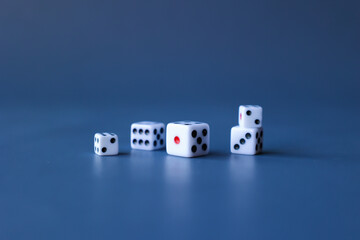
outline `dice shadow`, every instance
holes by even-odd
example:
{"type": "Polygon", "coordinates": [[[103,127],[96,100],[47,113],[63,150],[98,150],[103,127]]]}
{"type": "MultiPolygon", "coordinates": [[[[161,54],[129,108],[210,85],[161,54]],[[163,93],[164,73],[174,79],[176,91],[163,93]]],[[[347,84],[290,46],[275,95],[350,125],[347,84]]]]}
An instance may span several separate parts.
{"type": "Polygon", "coordinates": [[[92,153],[90,154],[95,154],[97,157],[104,158],[118,157],[125,156],[129,156],[131,154],[130,151],[122,151],[117,154],[113,155],[97,155],[96,153],[92,153]]]}
{"type": "Polygon", "coordinates": [[[230,153],[221,151],[210,151],[208,155],[204,156],[205,158],[208,157],[209,157],[209,160],[212,160],[225,161],[229,159],[230,153]]]}
{"type": "Polygon", "coordinates": [[[120,152],[116,155],[114,156],[129,156],[131,154],[130,151],[118,151],[120,152]]]}
{"type": "Polygon", "coordinates": [[[299,159],[309,159],[322,158],[327,156],[322,156],[314,154],[303,153],[295,150],[294,151],[288,150],[277,150],[275,149],[273,150],[269,149],[271,150],[266,150],[258,154],[257,155],[257,156],[268,157],[278,157],[282,158],[299,159]]]}

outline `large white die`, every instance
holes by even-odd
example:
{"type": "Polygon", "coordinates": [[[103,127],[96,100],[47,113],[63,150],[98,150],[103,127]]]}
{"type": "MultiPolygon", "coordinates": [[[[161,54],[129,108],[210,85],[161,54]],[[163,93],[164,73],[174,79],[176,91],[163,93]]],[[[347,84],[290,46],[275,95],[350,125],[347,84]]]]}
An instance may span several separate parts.
{"type": "Polygon", "coordinates": [[[153,150],[160,149],[165,147],[165,125],[160,122],[143,121],[141,122],[133,123],[131,126],[131,148],[135,149],[148,150],[153,150]]]}
{"type": "Polygon", "coordinates": [[[261,152],[263,147],[263,128],[243,128],[240,126],[235,126],[231,128],[231,142],[230,149],[232,153],[241,154],[253,155],[261,152]]]}
{"type": "Polygon", "coordinates": [[[118,143],[118,137],[116,134],[112,133],[108,133],[104,132],[106,133],[96,133],[94,137],[94,152],[99,155],[118,155],[119,148],[118,143]]]}
{"type": "Polygon", "coordinates": [[[168,154],[173,155],[185,157],[194,157],[208,154],[210,146],[210,129],[208,124],[199,122],[191,121],[178,121],[180,122],[169,123],[167,126],[167,136],[166,149],[168,154]]]}
{"type": "Polygon", "coordinates": [[[255,105],[240,105],[239,110],[239,125],[243,128],[255,128],[262,127],[262,113],[263,111],[261,106],[255,105]]]}

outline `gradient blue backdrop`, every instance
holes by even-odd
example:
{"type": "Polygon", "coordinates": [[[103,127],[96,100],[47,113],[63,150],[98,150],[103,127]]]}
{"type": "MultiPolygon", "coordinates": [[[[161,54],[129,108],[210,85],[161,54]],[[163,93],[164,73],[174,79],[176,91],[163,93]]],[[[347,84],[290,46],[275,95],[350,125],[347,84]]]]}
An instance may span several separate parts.
{"type": "Polygon", "coordinates": [[[360,239],[360,211],[359,112],[360,64],[360,1],[281,0],[225,1],[173,1],[157,0],[111,1],[79,0],[67,1],[1,0],[0,5],[0,151],[0,239],[126,239],[133,238],[226,239],[360,239]],[[131,151],[129,147],[129,129],[131,122],[142,120],[173,121],[187,119],[209,122],[211,128],[211,154],[205,158],[188,159],[169,156],[163,151],[149,152],[131,151]],[[229,155],[230,128],[237,123],[237,108],[239,104],[259,104],[264,107],[265,153],[258,156],[229,155]],[[93,134],[98,131],[118,132],[121,151],[120,156],[100,158],[92,153],[93,134]]]}

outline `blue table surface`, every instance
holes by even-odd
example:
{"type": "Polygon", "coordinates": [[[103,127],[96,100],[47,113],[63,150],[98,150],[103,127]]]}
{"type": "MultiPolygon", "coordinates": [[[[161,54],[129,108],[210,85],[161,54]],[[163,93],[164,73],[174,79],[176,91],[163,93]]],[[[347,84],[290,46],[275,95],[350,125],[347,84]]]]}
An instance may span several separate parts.
{"type": "Polygon", "coordinates": [[[256,156],[235,155],[229,154],[230,128],[237,123],[237,104],[228,105],[180,106],[154,105],[146,107],[122,105],[114,109],[110,107],[95,109],[76,106],[29,107],[3,108],[0,121],[2,127],[0,173],[0,239],[108,239],[113,238],[180,239],[195,238],[218,239],[222,238],[237,239],[360,239],[360,188],[360,155],[358,133],[349,130],[349,125],[359,121],[359,115],[350,109],[341,109],[348,116],[345,120],[338,114],[324,120],[334,108],[287,108],[286,113],[281,111],[282,107],[264,105],[264,153],[256,156]],[[189,119],[208,122],[211,128],[211,152],[208,156],[196,158],[184,158],[167,155],[165,150],[149,152],[129,149],[130,123],[146,119],[167,122],[189,119]],[[93,153],[93,134],[99,131],[110,131],[119,134],[120,152],[119,156],[99,157],[93,153]],[[303,118],[305,110],[312,118],[303,118]]]}
{"type": "Polygon", "coordinates": [[[145,0],[126,1],[72,0],[51,1],[27,0],[2,0],[0,7],[0,240],[129,239],[287,239],[360,239],[360,140],[359,136],[360,68],[360,0],[297,0],[293,1],[277,0],[193,0],[189,1],[145,0]],[[209,156],[189,159],[167,155],[164,150],[151,152],[130,150],[130,126],[132,122],[145,120],[168,122],[183,120],[209,122],[211,135],[209,156]],[[256,156],[230,155],[230,128],[236,124],[239,104],[260,104],[264,110],[264,153],[256,156]],[[111,157],[99,157],[93,153],[93,133],[106,131],[118,133],[121,154],[111,157]]]}

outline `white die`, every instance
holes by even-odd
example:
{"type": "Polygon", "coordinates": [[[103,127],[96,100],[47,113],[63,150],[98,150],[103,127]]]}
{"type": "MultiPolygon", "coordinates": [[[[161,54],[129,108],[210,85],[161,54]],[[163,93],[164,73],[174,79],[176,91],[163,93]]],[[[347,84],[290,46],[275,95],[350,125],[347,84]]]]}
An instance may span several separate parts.
{"type": "Polygon", "coordinates": [[[181,121],[179,122],[169,123],[167,126],[167,138],[166,149],[168,154],[173,155],[185,157],[194,157],[208,154],[210,146],[210,129],[208,123],[203,123],[191,121],[181,121]]]}
{"type": "Polygon", "coordinates": [[[135,149],[148,150],[153,150],[160,149],[165,147],[165,126],[162,122],[158,122],[142,121],[144,122],[139,122],[131,124],[131,148],[135,149]]]}
{"type": "Polygon", "coordinates": [[[96,133],[94,137],[94,152],[99,155],[118,155],[118,137],[116,134],[112,133],[96,133]]]}
{"type": "Polygon", "coordinates": [[[232,153],[241,154],[253,155],[261,152],[263,147],[263,128],[243,128],[239,126],[235,126],[231,128],[231,142],[230,149],[232,153]]]}
{"type": "Polygon", "coordinates": [[[255,128],[262,127],[262,113],[263,111],[261,106],[255,105],[241,105],[239,108],[239,125],[244,128],[255,128]]]}

